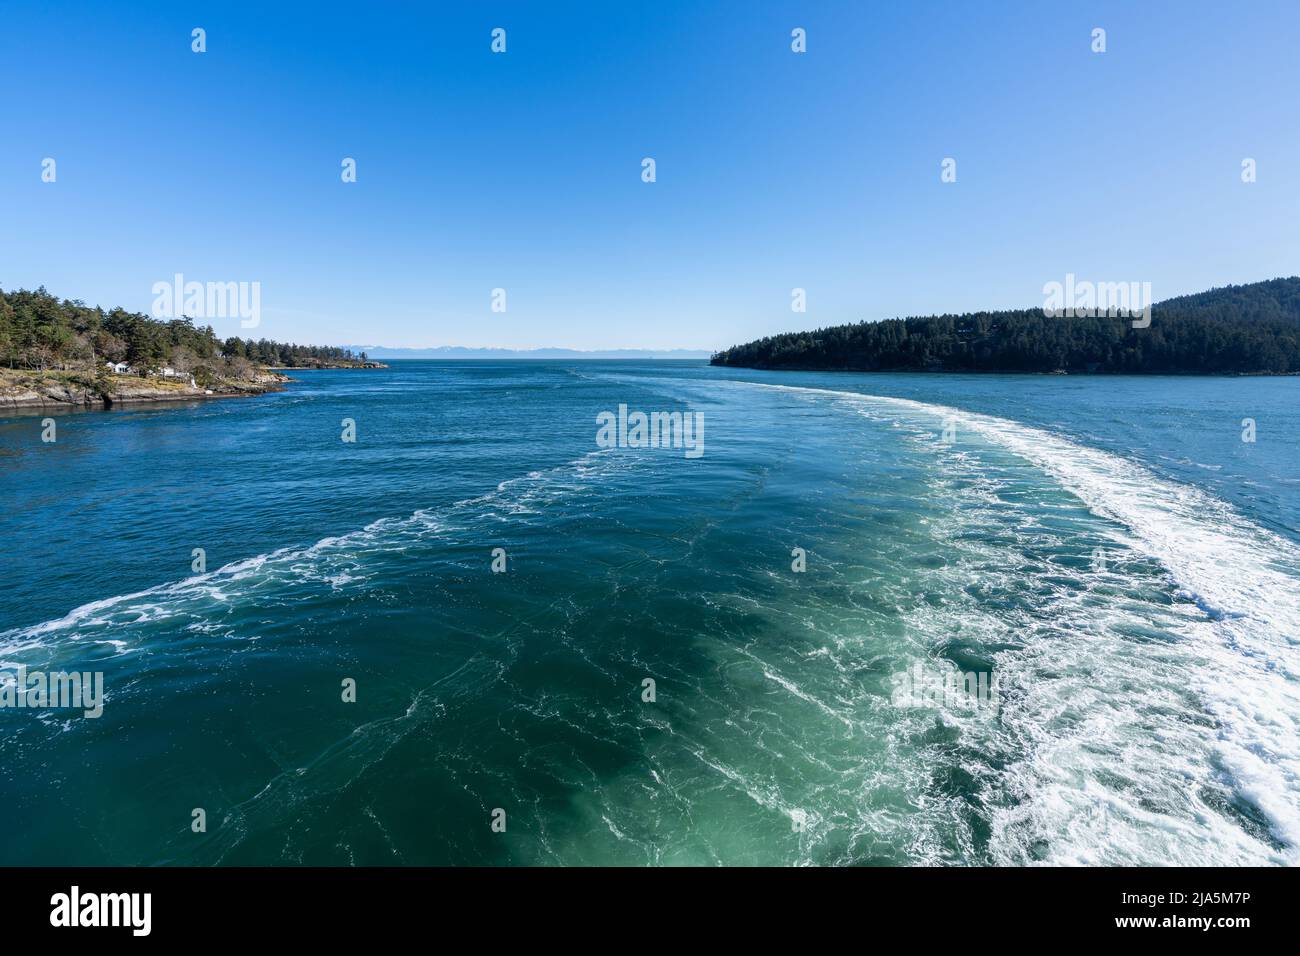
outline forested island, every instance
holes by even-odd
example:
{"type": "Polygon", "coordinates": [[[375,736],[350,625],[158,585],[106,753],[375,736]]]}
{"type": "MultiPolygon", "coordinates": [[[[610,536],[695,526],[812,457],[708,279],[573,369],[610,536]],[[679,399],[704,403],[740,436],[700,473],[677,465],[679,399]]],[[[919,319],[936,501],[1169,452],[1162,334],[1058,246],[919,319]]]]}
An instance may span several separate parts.
{"type": "Polygon", "coordinates": [[[60,299],[43,289],[0,291],[0,407],[59,405],[110,405],[122,402],[171,400],[260,393],[277,389],[288,379],[275,369],[340,368],[386,367],[346,348],[290,344],[263,339],[219,338],[210,326],[196,326],[190,318],[163,320],[118,308],[106,310],[75,300],[60,299]]]}
{"type": "Polygon", "coordinates": [[[1043,308],[867,321],[804,332],[779,334],[714,353],[710,364],[764,369],[881,371],[1023,372],[1027,373],[1300,374],[1300,278],[1292,277],[1220,288],[1159,302],[1151,308],[1149,327],[1134,327],[1130,317],[1060,317],[1044,315],[1043,308]]]}

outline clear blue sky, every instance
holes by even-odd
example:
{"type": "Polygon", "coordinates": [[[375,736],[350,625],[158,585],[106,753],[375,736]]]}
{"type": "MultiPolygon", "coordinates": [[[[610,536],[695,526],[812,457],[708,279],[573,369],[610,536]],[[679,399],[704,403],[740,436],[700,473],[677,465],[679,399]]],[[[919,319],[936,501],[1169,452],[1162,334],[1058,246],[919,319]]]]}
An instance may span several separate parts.
{"type": "MultiPolygon", "coordinates": [[[[0,9],[0,211],[0,287],[45,286],[59,295],[148,312],[153,283],[171,278],[262,283],[262,336],[330,344],[714,348],[778,331],[905,314],[1041,305],[1043,284],[1072,272],[1084,279],[1151,281],[1155,298],[1300,271],[1300,3],[796,3],[750,2],[353,4],[19,3],[0,9]],[[790,312],[790,288],[807,288],[808,313],[790,312]],[[808,53],[790,52],[790,29],[807,28],[808,53]],[[490,30],[507,29],[508,53],[490,53],[490,30]],[[357,159],[358,183],[340,182],[341,158],[357,159]],[[1242,158],[1258,160],[1258,183],[1240,182],[1242,158]],[[208,53],[191,53],[190,30],[206,28],[208,53]],[[942,158],[957,159],[957,183],[940,183],[942,158]],[[507,289],[508,312],[489,311],[492,288],[507,289]],[[1107,53],[1090,52],[1090,31],[1107,29],[1107,53]],[[642,157],[656,158],[658,182],[641,182],[642,157]],[[57,159],[57,183],[41,183],[41,160],[57,159]]],[[[220,335],[242,334],[231,320],[214,322],[220,335]]]]}

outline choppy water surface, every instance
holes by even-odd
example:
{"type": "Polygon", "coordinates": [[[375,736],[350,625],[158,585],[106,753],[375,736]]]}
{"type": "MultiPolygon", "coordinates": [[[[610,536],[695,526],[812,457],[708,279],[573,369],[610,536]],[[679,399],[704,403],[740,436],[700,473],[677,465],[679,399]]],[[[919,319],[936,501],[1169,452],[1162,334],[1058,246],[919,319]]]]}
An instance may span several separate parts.
{"type": "Polygon", "coordinates": [[[40,415],[0,419],[1,668],[103,671],[108,698],[99,720],[60,710],[0,710],[0,794],[9,824],[0,863],[461,864],[1294,864],[1300,861],[1300,387],[1294,379],[1091,378],[750,373],[687,363],[404,363],[385,371],[307,372],[284,394],[188,406],[58,415],[58,442],[41,443],[40,415]],[[597,448],[596,415],[623,404],[640,411],[703,411],[705,455],[688,460],[680,449],[597,448]],[[892,678],[919,662],[929,671],[987,672],[998,682],[992,705],[900,706],[892,678]],[[341,419],[356,420],[357,442],[340,442],[341,419]],[[207,833],[191,832],[194,807],[208,811],[207,833]],[[508,571],[491,573],[492,549],[506,549],[508,571]],[[207,573],[191,572],[193,548],[206,550],[207,573]],[[342,679],[356,680],[357,702],[341,701],[342,679]],[[1257,441],[1242,442],[1242,419],[1255,419],[1257,441]],[[806,551],[807,572],[792,572],[794,548],[806,551]],[[489,827],[495,808],[506,810],[506,832],[489,827]]]}

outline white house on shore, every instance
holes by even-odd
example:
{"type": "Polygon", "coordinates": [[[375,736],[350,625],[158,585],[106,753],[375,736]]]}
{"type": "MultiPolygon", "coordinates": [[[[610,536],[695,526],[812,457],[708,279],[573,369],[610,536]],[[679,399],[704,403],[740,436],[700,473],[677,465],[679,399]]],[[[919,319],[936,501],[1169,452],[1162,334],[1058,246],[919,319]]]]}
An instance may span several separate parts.
{"type": "Polygon", "coordinates": [[[188,379],[191,387],[197,387],[195,380],[192,374],[178,371],[171,367],[163,367],[160,371],[161,375],[166,378],[188,379]]]}
{"type": "MultiPolygon", "coordinates": [[[[151,369],[145,374],[158,375],[165,378],[188,380],[191,387],[197,387],[193,374],[179,371],[170,366],[159,369],[151,369]]],[[[124,375],[136,374],[137,370],[125,362],[105,362],[105,368],[111,372],[124,375]]]]}

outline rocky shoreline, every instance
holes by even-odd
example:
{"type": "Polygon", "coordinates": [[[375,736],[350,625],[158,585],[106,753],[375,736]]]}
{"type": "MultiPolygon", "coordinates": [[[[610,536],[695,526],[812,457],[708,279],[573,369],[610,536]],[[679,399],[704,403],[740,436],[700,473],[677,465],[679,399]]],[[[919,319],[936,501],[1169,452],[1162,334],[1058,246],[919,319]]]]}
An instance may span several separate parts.
{"type": "Polygon", "coordinates": [[[0,410],[42,408],[110,408],[124,404],[201,400],[262,394],[283,390],[283,384],[292,381],[290,377],[268,370],[262,370],[249,380],[221,379],[207,388],[190,385],[186,382],[153,377],[149,378],[131,375],[94,375],[68,371],[46,372],[0,370],[0,410]]]}

